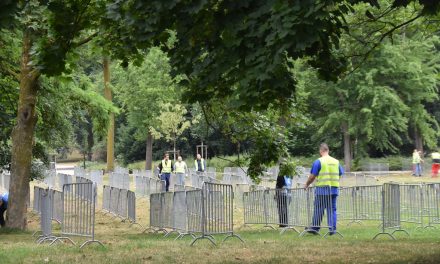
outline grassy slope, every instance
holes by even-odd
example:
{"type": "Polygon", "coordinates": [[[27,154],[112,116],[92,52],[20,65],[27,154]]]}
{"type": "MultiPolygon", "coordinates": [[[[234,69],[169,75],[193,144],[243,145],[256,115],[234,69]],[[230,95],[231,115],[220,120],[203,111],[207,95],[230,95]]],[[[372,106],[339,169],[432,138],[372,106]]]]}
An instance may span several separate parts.
{"type": "MultiPolygon", "coordinates": [[[[0,263],[139,263],[296,263],[314,263],[318,262],[331,263],[440,263],[440,229],[417,229],[413,224],[404,224],[404,228],[410,232],[411,237],[407,237],[402,233],[398,233],[398,241],[392,241],[384,236],[373,242],[372,237],[379,231],[377,222],[367,222],[362,225],[354,224],[348,227],[346,222],[340,222],[339,230],[344,236],[343,240],[337,237],[322,238],[315,236],[308,236],[299,238],[297,234],[290,231],[281,236],[277,231],[264,229],[260,227],[242,228],[243,217],[241,208],[236,208],[235,215],[235,228],[247,243],[243,244],[235,239],[231,239],[213,248],[207,240],[200,241],[193,247],[189,247],[190,238],[174,241],[174,236],[170,238],[164,238],[158,234],[142,234],[142,228],[122,222],[100,212],[96,214],[96,237],[105,244],[105,249],[98,246],[89,246],[82,250],[67,244],[53,246],[43,245],[36,245],[32,236],[32,231],[38,230],[39,217],[29,212],[29,231],[24,233],[8,232],[4,230],[0,231],[0,263]]],[[[138,222],[144,225],[148,224],[148,203],[146,199],[138,199],[137,204],[138,222]]],[[[407,176],[389,178],[390,180],[411,181],[416,179],[407,176]]],[[[85,239],[74,238],[77,243],[85,239]]],[[[55,225],[55,232],[59,231],[59,226],[55,225]]],[[[221,241],[220,235],[216,241],[221,241]]]]}

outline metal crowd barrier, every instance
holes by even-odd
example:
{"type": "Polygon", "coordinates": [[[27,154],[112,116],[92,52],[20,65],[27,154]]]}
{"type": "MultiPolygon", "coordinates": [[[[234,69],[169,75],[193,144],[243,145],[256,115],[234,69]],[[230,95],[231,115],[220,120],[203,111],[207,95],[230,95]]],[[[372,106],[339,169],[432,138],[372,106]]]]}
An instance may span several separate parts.
{"type": "Polygon", "coordinates": [[[128,173],[124,173],[114,172],[109,174],[109,184],[110,186],[122,189],[124,189],[128,190],[130,187],[130,177],[128,173]]]}
{"type": "Polygon", "coordinates": [[[104,212],[112,214],[114,216],[119,218],[123,221],[128,220],[132,225],[135,224],[142,226],[136,222],[136,197],[135,193],[129,190],[103,185],[103,198],[102,209],[104,212]]]}
{"type": "Polygon", "coordinates": [[[395,241],[395,237],[392,235],[396,232],[401,231],[405,233],[409,236],[408,232],[401,228],[400,207],[400,185],[392,183],[384,183],[382,190],[382,224],[381,222],[382,231],[374,236],[373,240],[377,238],[378,236],[383,235],[387,235],[395,241]],[[391,233],[386,230],[393,229],[391,233]]]}
{"type": "Polygon", "coordinates": [[[197,240],[203,239],[207,239],[216,246],[213,235],[220,234],[227,234],[223,241],[224,241],[231,237],[235,237],[244,242],[238,235],[233,232],[233,189],[231,185],[219,184],[205,182],[201,191],[201,212],[201,217],[200,226],[201,231],[199,236],[194,239],[191,243],[193,246],[197,240]]]}
{"type": "Polygon", "coordinates": [[[430,227],[435,227],[434,224],[440,224],[440,183],[427,183],[422,186],[423,190],[422,190],[424,206],[422,212],[422,216],[427,217],[428,221],[426,226],[424,226],[425,228],[430,227]]]}
{"type": "Polygon", "coordinates": [[[9,190],[10,180],[10,175],[9,173],[1,172],[0,175],[0,190],[7,191],[9,190]]]}
{"type": "Polygon", "coordinates": [[[57,177],[57,185],[56,185],[59,190],[62,190],[64,184],[69,184],[73,182],[72,175],[65,174],[61,173],[58,173],[56,179],[57,177]]]}
{"type": "Polygon", "coordinates": [[[165,191],[165,181],[160,181],[162,180],[146,177],[135,176],[135,191],[138,196],[143,197],[149,197],[151,193],[156,193],[160,192],[165,191]]]}
{"type": "Polygon", "coordinates": [[[96,183],[97,186],[99,186],[103,185],[103,171],[101,170],[92,170],[94,171],[90,171],[89,176],[90,174],[89,178],[92,182],[96,183]]]}
{"type": "Polygon", "coordinates": [[[40,209],[41,209],[40,225],[41,231],[42,234],[37,238],[36,243],[41,244],[45,242],[53,242],[57,239],[56,238],[52,233],[52,204],[51,199],[53,199],[53,197],[51,197],[49,189],[41,189],[39,193],[41,205],[40,209]]]}
{"type": "Polygon", "coordinates": [[[81,248],[90,243],[97,243],[103,246],[101,242],[95,239],[95,204],[97,192],[96,191],[96,185],[91,182],[86,182],[84,183],[77,183],[65,184],[63,187],[63,203],[64,207],[63,214],[63,219],[61,227],[61,232],[62,236],[56,238],[51,244],[65,239],[73,244],[75,244],[68,236],[79,236],[90,238],[79,247],[81,248]]]}

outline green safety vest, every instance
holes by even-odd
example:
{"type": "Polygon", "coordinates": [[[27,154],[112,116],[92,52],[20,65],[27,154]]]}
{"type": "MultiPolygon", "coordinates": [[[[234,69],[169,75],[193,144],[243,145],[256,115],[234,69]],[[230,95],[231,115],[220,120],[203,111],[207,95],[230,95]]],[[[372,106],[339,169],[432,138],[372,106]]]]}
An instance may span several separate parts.
{"type": "Polygon", "coordinates": [[[420,163],[421,161],[420,155],[417,153],[413,153],[413,159],[412,163],[415,164],[420,163]]]}
{"type": "Polygon", "coordinates": [[[172,169],[171,164],[172,166],[171,162],[172,163],[169,159],[166,163],[165,160],[162,160],[162,171],[160,172],[165,173],[171,173],[172,171],[172,169]]]}
{"type": "Polygon", "coordinates": [[[436,152],[435,152],[431,154],[433,160],[434,159],[440,159],[440,153],[436,152]]]}
{"type": "MultiPolygon", "coordinates": [[[[199,161],[201,161],[201,170],[204,171],[205,171],[204,164],[204,160],[203,158],[199,161]]],[[[195,170],[198,171],[199,171],[197,158],[195,161],[195,170]]]]}
{"type": "Polygon", "coordinates": [[[182,161],[182,162],[177,161],[175,164],[175,172],[178,173],[185,173],[185,164],[186,166],[185,162],[182,161]]]}
{"type": "Polygon", "coordinates": [[[315,186],[320,187],[324,186],[339,187],[339,177],[340,179],[339,170],[339,161],[329,156],[318,158],[321,164],[321,168],[317,177],[317,182],[315,186]]]}

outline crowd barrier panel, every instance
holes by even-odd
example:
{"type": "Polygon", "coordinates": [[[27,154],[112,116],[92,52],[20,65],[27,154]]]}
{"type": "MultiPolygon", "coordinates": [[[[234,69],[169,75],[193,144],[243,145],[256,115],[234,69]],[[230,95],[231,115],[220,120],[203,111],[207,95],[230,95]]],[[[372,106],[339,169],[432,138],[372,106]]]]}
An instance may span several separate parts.
{"type": "Polygon", "coordinates": [[[400,231],[405,233],[409,236],[408,232],[401,228],[400,207],[400,185],[396,183],[385,183],[382,187],[382,211],[381,232],[377,233],[373,238],[373,240],[382,235],[387,235],[395,241],[394,233],[400,231]],[[392,231],[387,231],[391,229],[392,231]]]}
{"type": "Polygon", "coordinates": [[[62,236],[58,237],[51,244],[65,240],[75,244],[69,236],[80,236],[90,238],[81,245],[80,248],[92,243],[97,243],[103,246],[101,242],[95,239],[95,204],[97,192],[96,191],[96,185],[92,182],[84,182],[82,183],[77,183],[65,184],[63,187],[63,203],[64,207],[63,214],[63,219],[61,227],[61,232],[62,236]]]}
{"type": "Polygon", "coordinates": [[[102,186],[103,184],[103,171],[101,170],[93,170],[89,172],[90,178],[90,180],[95,183],[96,183],[97,186],[102,186]]]}
{"type": "Polygon", "coordinates": [[[199,236],[194,239],[191,243],[193,246],[199,239],[207,239],[216,246],[213,235],[220,234],[228,235],[222,240],[224,241],[231,237],[235,237],[244,242],[233,230],[233,199],[234,197],[232,185],[218,184],[205,182],[201,191],[201,222],[200,220],[201,228],[201,232],[199,236]]]}

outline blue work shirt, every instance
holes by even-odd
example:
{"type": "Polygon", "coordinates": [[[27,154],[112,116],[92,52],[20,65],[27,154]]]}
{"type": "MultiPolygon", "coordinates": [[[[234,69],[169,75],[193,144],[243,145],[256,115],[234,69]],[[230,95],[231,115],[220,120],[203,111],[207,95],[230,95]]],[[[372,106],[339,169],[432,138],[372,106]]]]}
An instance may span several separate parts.
{"type": "MultiPolygon", "coordinates": [[[[318,195],[338,195],[339,193],[339,188],[337,187],[316,187],[315,190],[315,194],[318,195]]],[[[311,174],[315,176],[318,176],[321,169],[321,164],[319,159],[315,160],[312,166],[310,173],[311,174]]],[[[339,164],[339,176],[342,176],[344,173],[344,171],[343,167],[339,164]]]]}
{"type": "Polygon", "coordinates": [[[2,203],[1,207],[5,208],[6,209],[7,209],[8,203],[8,199],[9,193],[4,193],[6,194],[0,195],[0,196],[3,203],[2,203]]]}

